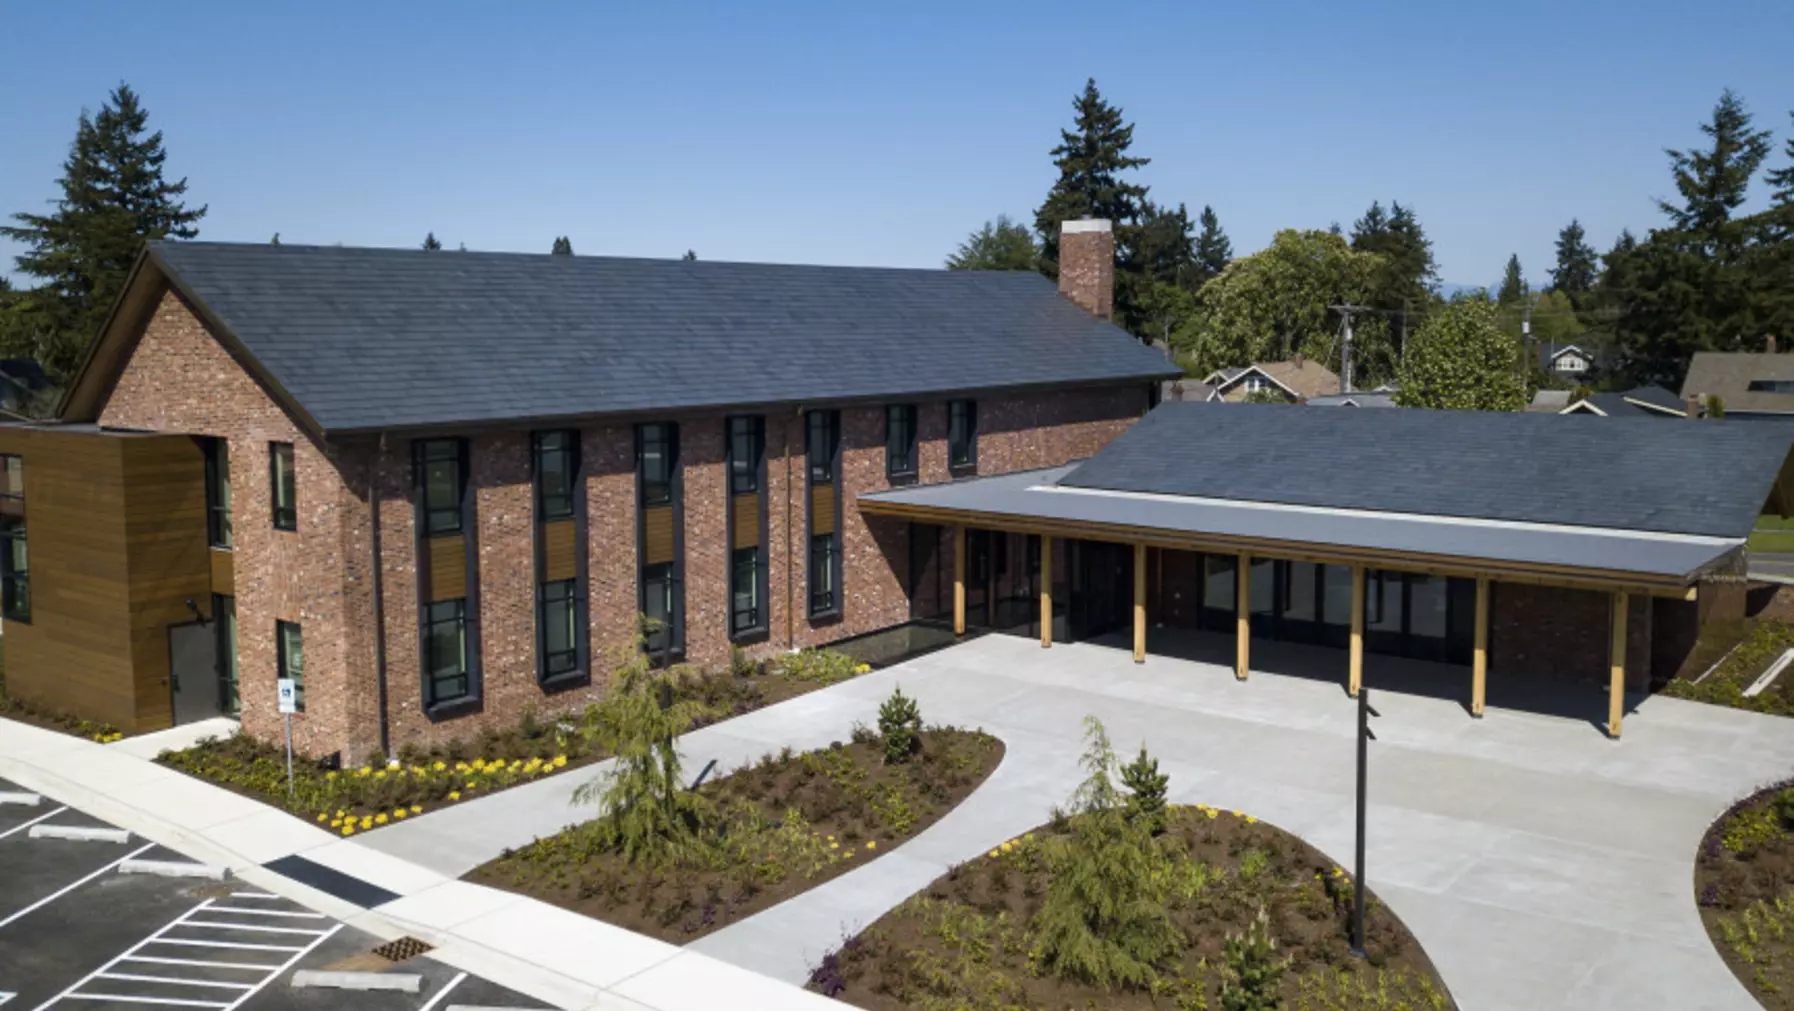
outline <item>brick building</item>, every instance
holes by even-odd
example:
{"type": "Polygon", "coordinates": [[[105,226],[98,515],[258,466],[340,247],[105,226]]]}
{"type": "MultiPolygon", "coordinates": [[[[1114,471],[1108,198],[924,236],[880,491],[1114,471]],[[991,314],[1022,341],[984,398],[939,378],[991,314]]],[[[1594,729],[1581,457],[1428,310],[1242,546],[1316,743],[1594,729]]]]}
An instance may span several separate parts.
{"type": "Polygon", "coordinates": [[[69,516],[79,487],[96,481],[96,452],[118,494],[84,506],[80,523],[31,522],[27,601],[6,619],[10,690],[137,731],[236,710],[247,733],[277,737],[276,677],[297,676],[304,703],[292,730],[302,752],[349,757],[457,736],[582,704],[601,694],[616,651],[634,643],[643,613],[659,620],[653,655],[716,667],[736,648],[766,652],[831,642],[909,621],[910,524],[861,515],[856,501],[867,492],[1061,464],[1093,453],[1149,410],[1152,390],[1176,370],[1111,323],[1114,242],[1105,222],[1068,225],[1061,290],[1039,275],[201,243],[151,242],[62,406],[62,424],[0,430],[30,516],[69,516]],[[108,530],[107,544],[83,543],[75,528],[108,530]]]}

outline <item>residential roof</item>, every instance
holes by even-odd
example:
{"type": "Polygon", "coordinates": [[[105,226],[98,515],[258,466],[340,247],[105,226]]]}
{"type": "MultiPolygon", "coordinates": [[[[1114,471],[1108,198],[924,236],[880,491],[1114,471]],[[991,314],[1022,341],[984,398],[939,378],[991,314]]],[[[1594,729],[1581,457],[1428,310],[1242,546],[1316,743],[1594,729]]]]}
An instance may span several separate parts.
{"type": "Polygon", "coordinates": [[[1592,414],[1608,417],[1622,416],[1669,417],[1687,418],[1686,404],[1672,393],[1657,386],[1645,386],[1622,392],[1598,393],[1571,404],[1556,413],[1563,414],[1592,414]]]}
{"type": "MultiPolygon", "coordinates": [[[[1107,449],[1087,464],[862,494],[861,510],[910,509],[921,515],[987,515],[991,524],[1036,521],[1109,525],[1215,538],[1218,542],[1271,542],[1348,552],[1369,551],[1499,563],[1504,567],[1566,569],[1597,573],[1603,581],[1683,585],[1741,548],[1743,539],[1389,513],[1201,497],[1086,489],[1071,484],[1072,478],[1111,452],[1107,449]]],[[[1275,405],[1229,405],[1218,410],[1237,414],[1244,407],[1258,407],[1311,418],[1343,414],[1381,417],[1423,415],[1419,410],[1380,412],[1308,412],[1275,405]]],[[[1605,429],[1609,426],[1554,426],[1560,428],[1605,429]]]]}
{"type": "Polygon", "coordinates": [[[1719,395],[1727,415],[1737,412],[1794,413],[1794,392],[1752,391],[1748,388],[1752,381],[1781,381],[1794,383],[1794,355],[1769,353],[1696,352],[1692,357],[1681,391],[1683,397],[1719,395]]]}
{"type": "Polygon", "coordinates": [[[1242,367],[1219,369],[1204,380],[1222,392],[1255,371],[1280,386],[1293,397],[1309,397],[1340,392],[1339,376],[1313,359],[1283,361],[1258,362],[1242,367]]]}
{"type": "Polygon", "coordinates": [[[1542,412],[1557,413],[1569,404],[1570,390],[1562,390],[1540,389],[1535,394],[1533,399],[1526,409],[1530,412],[1542,412]]]}
{"type": "Polygon", "coordinates": [[[202,311],[233,336],[257,367],[325,432],[391,429],[638,412],[948,394],[953,392],[1176,377],[1181,373],[1158,353],[1059,295],[1052,281],[1032,272],[975,272],[305,246],[156,241],[147,254],[202,311]]]}
{"type": "Polygon", "coordinates": [[[1794,445],[1794,432],[1770,426],[1664,422],[1645,418],[1614,418],[1609,423],[1577,425],[1537,414],[1422,410],[1320,412],[1289,409],[1283,405],[1162,403],[1160,407],[1062,480],[1065,486],[1228,500],[1739,538],[1748,536],[1794,445]]]}
{"type": "Polygon", "coordinates": [[[1382,408],[1393,408],[1398,406],[1394,400],[1394,392],[1369,391],[1363,392],[1326,394],[1309,397],[1306,402],[1308,406],[1336,406],[1382,408]]]}

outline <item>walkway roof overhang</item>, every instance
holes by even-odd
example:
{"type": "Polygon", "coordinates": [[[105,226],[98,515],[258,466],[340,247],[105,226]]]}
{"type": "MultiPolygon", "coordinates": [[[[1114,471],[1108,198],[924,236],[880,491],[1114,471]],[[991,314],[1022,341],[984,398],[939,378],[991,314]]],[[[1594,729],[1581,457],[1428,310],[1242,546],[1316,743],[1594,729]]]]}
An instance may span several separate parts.
{"type": "Polygon", "coordinates": [[[1702,574],[1727,564],[1746,544],[1739,538],[1233,500],[1169,494],[1076,487],[1060,483],[1075,465],[865,494],[858,499],[862,513],[920,521],[1213,552],[1245,552],[1272,557],[1483,578],[1686,597],[1702,574]]]}

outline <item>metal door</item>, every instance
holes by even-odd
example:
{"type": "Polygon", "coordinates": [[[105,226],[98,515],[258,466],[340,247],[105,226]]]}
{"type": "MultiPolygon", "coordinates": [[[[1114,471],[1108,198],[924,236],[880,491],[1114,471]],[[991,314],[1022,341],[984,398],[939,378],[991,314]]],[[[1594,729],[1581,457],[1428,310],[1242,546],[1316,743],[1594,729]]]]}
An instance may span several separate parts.
{"type": "Polygon", "coordinates": [[[195,622],[169,626],[170,676],[173,698],[174,721],[178,726],[221,715],[220,681],[216,661],[216,636],[214,628],[204,623],[195,622]]]}

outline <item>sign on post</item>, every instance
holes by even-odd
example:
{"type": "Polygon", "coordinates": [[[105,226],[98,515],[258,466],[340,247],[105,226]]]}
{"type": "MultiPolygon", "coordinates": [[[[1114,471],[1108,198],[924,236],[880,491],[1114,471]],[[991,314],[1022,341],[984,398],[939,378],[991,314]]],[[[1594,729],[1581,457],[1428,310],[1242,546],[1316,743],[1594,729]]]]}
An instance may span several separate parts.
{"type": "Polygon", "coordinates": [[[293,757],[291,723],[291,715],[297,711],[297,685],[294,679],[280,677],[277,681],[277,711],[284,716],[285,727],[287,768],[289,789],[289,796],[294,792],[293,773],[293,757]]]}

